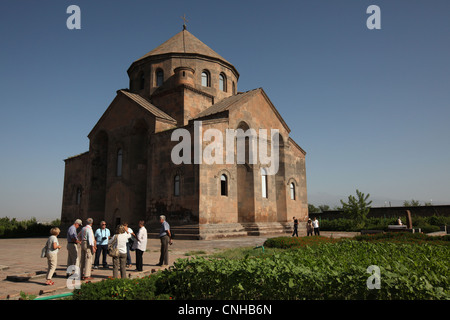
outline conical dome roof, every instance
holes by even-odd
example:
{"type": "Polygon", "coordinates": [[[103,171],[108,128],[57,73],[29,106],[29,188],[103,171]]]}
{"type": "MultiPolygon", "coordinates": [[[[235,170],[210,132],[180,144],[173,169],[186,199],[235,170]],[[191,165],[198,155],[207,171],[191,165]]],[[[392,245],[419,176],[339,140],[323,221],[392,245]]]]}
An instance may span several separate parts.
{"type": "Polygon", "coordinates": [[[185,29],[168,40],[139,59],[134,62],[136,62],[147,58],[151,56],[174,53],[189,54],[194,54],[201,55],[213,58],[218,59],[226,63],[231,65],[231,63],[229,62],[205,44],[185,29]]]}

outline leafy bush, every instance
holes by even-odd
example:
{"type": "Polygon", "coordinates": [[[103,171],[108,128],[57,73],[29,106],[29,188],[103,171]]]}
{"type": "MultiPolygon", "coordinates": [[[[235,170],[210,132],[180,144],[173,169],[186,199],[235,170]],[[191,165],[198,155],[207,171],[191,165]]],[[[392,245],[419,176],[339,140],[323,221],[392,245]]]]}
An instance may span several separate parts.
{"type": "Polygon", "coordinates": [[[172,269],[168,269],[146,278],[136,279],[110,279],[95,283],[84,283],[79,290],[75,290],[73,298],[77,300],[124,300],[171,299],[218,299],[222,300],[263,299],[287,300],[292,299],[450,299],[450,285],[448,277],[450,262],[450,237],[439,237],[433,240],[425,235],[390,233],[385,235],[366,236],[358,237],[359,241],[345,239],[337,241],[332,239],[326,240],[322,237],[296,238],[288,243],[279,238],[267,242],[279,246],[294,247],[300,244],[297,249],[270,249],[270,254],[255,249],[256,256],[234,259],[197,257],[177,260],[172,269]],[[366,287],[370,275],[366,269],[373,264],[380,268],[381,288],[370,290],[366,287]],[[398,240],[407,240],[416,244],[393,243],[398,240]],[[440,242],[446,245],[432,245],[440,242]]]}
{"type": "Polygon", "coordinates": [[[145,278],[129,279],[115,279],[111,278],[94,283],[91,282],[83,283],[79,289],[74,290],[73,299],[76,300],[166,300],[171,298],[167,295],[163,294],[159,295],[155,295],[156,288],[155,285],[158,275],[153,275],[145,278]]]}
{"type": "Polygon", "coordinates": [[[327,237],[319,236],[310,236],[308,237],[280,237],[270,238],[265,241],[264,245],[265,247],[286,249],[291,248],[296,248],[308,246],[314,246],[319,245],[325,243],[334,243],[340,240],[327,237]]]}
{"type": "Polygon", "coordinates": [[[156,282],[157,293],[168,293],[178,299],[303,299],[450,299],[449,268],[450,246],[412,245],[388,243],[377,243],[349,240],[342,240],[336,243],[324,243],[319,246],[307,246],[299,249],[285,250],[281,253],[264,256],[241,259],[207,259],[201,256],[191,259],[177,260],[172,270],[165,270],[156,282]],[[381,278],[381,290],[368,290],[367,285],[368,274],[366,269],[371,265],[380,266],[381,278]]]}

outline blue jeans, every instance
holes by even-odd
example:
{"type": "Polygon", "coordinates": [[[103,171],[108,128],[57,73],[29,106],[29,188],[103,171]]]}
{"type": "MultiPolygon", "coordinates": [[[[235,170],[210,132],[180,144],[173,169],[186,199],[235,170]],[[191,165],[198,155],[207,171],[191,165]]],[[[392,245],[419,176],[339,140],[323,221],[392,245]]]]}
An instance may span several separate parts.
{"type": "Polygon", "coordinates": [[[107,253],[108,245],[98,245],[97,248],[97,250],[95,254],[94,266],[99,266],[100,255],[102,254],[103,256],[102,263],[103,267],[107,267],[107,253]]]}

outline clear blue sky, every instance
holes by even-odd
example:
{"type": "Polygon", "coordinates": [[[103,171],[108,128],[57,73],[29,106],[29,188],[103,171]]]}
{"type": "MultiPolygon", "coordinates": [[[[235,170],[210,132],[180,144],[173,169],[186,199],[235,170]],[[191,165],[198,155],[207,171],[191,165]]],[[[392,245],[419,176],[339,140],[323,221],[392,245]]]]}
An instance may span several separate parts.
{"type": "Polygon", "coordinates": [[[375,205],[384,205],[385,200],[397,204],[412,199],[450,204],[450,0],[383,1],[379,0],[241,1],[124,1],[48,0],[44,1],[4,0],[0,4],[0,148],[0,216],[49,220],[60,217],[65,158],[89,150],[87,135],[113,99],[117,90],[128,87],[127,69],[131,63],[181,30],[183,13],[189,18],[188,30],[234,65],[240,73],[239,92],[262,86],[291,129],[291,135],[307,152],[307,180],[309,203],[333,206],[357,189],[371,195],[375,205]],[[66,9],[71,3],[81,7],[81,30],[68,30],[66,9]],[[366,8],[372,4],[381,7],[381,30],[368,30],[366,8]]]}

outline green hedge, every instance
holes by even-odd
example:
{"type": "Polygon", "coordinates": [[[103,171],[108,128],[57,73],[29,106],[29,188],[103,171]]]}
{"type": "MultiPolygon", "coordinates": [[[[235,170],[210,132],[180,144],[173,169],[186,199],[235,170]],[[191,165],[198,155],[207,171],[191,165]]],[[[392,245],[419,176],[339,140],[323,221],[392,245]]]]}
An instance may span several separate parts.
{"type": "Polygon", "coordinates": [[[90,282],[82,284],[80,289],[75,289],[73,295],[73,300],[166,300],[170,299],[170,296],[166,294],[155,294],[156,290],[155,283],[159,276],[159,273],[148,277],[133,279],[118,279],[110,278],[94,283],[90,282]]]}
{"type": "MultiPolygon", "coordinates": [[[[111,279],[96,283],[83,284],[80,289],[74,291],[74,299],[111,299],[115,300],[132,299],[188,299],[247,300],[251,299],[276,300],[302,299],[311,300],[336,299],[381,299],[385,300],[410,299],[450,299],[450,248],[448,236],[434,241],[418,236],[405,235],[410,241],[413,237],[417,242],[395,243],[395,239],[366,239],[352,240],[344,239],[328,242],[320,237],[314,237],[316,242],[293,238],[290,247],[295,247],[295,242],[304,243],[295,249],[279,249],[269,254],[259,252],[258,256],[247,256],[242,259],[231,259],[200,257],[177,260],[172,268],[143,279],[111,279]],[[381,289],[367,289],[367,280],[372,275],[366,271],[371,264],[380,267],[381,289]]],[[[278,239],[271,242],[282,246],[289,247],[288,243],[278,239]]],[[[399,238],[399,234],[387,235],[399,238]]]]}
{"type": "Polygon", "coordinates": [[[326,243],[319,246],[307,247],[296,250],[287,250],[280,254],[262,257],[233,260],[196,258],[177,262],[173,270],[164,272],[157,284],[159,292],[169,292],[178,299],[352,299],[450,299],[448,274],[450,251],[448,246],[415,245],[361,242],[350,240],[344,240],[337,243],[326,243]],[[379,265],[381,272],[381,290],[368,290],[366,283],[369,275],[366,271],[370,265],[379,265]]]}
{"type": "Polygon", "coordinates": [[[282,236],[284,237],[276,237],[267,239],[264,243],[264,247],[285,249],[305,247],[306,246],[314,246],[326,243],[334,243],[339,241],[339,239],[334,239],[329,237],[319,236],[297,237],[288,237],[282,236]]]}
{"type": "MultiPolygon", "coordinates": [[[[413,228],[422,228],[422,232],[427,233],[439,231],[441,226],[446,225],[450,225],[450,217],[442,216],[432,216],[428,217],[413,217],[413,228]]],[[[356,232],[362,230],[357,227],[352,219],[342,218],[336,219],[320,219],[320,229],[323,231],[351,231],[356,232]]],[[[388,226],[397,224],[397,218],[379,218],[371,217],[367,219],[366,225],[363,229],[368,229],[387,230],[388,226]]],[[[401,217],[402,221],[406,223],[406,217],[401,217]]]]}
{"type": "Polygon", "coordinates": [[[389,232],[385,233],[362,235],[355,236],[354,239],[359,241],[382,242],[398,243],[417,244],[417,245],[428,244],[444,245],[449,246],[450,244],[450,235],[440,236],[429,236],[425,234],[421,233],[397,232],[389,232]]]}

